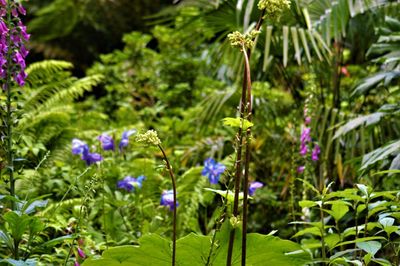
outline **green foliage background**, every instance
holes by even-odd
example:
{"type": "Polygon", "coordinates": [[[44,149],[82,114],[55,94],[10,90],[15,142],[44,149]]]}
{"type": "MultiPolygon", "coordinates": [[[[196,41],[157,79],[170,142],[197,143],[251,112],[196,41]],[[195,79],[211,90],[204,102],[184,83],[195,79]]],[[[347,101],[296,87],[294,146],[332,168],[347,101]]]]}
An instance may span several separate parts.
{"type": "MultiPolygon", "coordinates": [[[[17,90],[15,136],[17,187],[19,199],[19,211],[10,212],[4,154],[1,150],[0,223],[0,263],[19,265],[11,259],[15,238],[22,248],[21,262],[43,265],[72,264],[77,255],[77,239],[84,239],[83,249],[90,257],[83,265],[99,265],[122,259],[137,265],[132,257],[147,254],[156,244],[168,249],[171,235],[171,215],[169,210],[159,205],[161,193],[171,187],[159,150],[137,144],[132,137],[125,152],[106,152],[101,149],[97,137],[105,132],[119,142],[123,131],[133,129],[143,131],[156,128],[178,177],[178,260],[183,266],[193,255],[200,265],[208,254],[210,241],[220,225],[226,199],[206,189],[225,190],[231,188],[234,158],[235,129],[223,123],[222,119],[237,116],[243,67],[241,55],[229,46],[225,35],[236,30],[247,32],[258,18],[257,1],[199,1],[183,0],[175,6],[169,1],[114,1],[68,0],[30,1],[26,3],[29,15],[26,19],[32,37],[27,86],[17,90]],[[101,165],[87,168],[82,160],[70,152],[72,138],[82,139],[95,151],[105,156],[101,165]],[[218,185],[212,185],[201,173],[204,160],[210,156],[228,166],[218,185]],[[143,187],[132,193],[117,189],[117,181],[127,176],[146,175],[143,187]]],[[[295,0],[279,21],[266,20],[252,53],[253,120],[251,150],[250,178],[264,183],[250,201],[249,222],[249,254],[263,254],[249,262],[263,266],[257,259],[276,259],[283,265],[295,265],[282,253],[306,250],[293,256],[299,265],[312,261],[320,264],[325,251],[325,262],[334,265],[366,264],[397,265],[399,256],[398,172],[400,165],[399,129],[400,7],[398,1],[341,0],[335,2],[320,0],[295,0]],[[305,105],[309,111],[313,141],[321,147],[320,160],[316,162],[299,156],[300,137],[305,105]],[[272,233],[284,239],[294,240],[297,244],[262,234],[272,233]],[[296,172],[299,165],[307,166],[304,175],[296,172]],[[271,255],[261,252],[271,249],[271,255]]],[[[213,265],[222,265],[226,240],[223,227],[213,265]]],[[[169,251],[159,255],[167,262],[170,258],[169,251]]]]}

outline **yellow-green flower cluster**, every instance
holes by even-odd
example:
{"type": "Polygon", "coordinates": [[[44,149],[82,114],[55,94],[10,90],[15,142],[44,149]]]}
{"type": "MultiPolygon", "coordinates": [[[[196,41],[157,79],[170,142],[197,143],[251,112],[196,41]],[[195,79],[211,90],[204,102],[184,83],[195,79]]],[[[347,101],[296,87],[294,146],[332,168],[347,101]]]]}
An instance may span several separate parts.
{"type": "Polygon", "coordinates": [[[230,42],[233,47],[237,47],[241,49],[243,49],[243,47],[247,49],[252,48],[254,45],[254,40],[256,37],[260,32],[261,31],[253,30],[249,33],[243,34],[238,31],[228,34],[228,38],[230,42]]]}
{"type": "Polygon", "coordinates": [[[159,140],[156,130],[148,130],[146,133],[142,134],[138,134],[135,141],[144,143],[148,145],[152,145],[157,146],[161,144],[160,138],[159,140]]]}
{"type": "Polygon", "coordinates": [[[278,19],[281,14],[285,9],[289,9],[290,7],[290,0],[260,0],[258,4],[258,8],[261,10],[265,10],[266,14],[266,18],[267,17],[271,19],[274,20],[278,19]]]}

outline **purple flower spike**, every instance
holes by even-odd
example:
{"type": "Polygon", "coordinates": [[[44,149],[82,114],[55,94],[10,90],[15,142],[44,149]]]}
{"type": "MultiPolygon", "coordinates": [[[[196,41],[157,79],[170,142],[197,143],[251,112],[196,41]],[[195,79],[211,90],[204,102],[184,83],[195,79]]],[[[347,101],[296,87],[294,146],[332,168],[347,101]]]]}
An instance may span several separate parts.
{"type": "MultiPolygon", "coordinates": [[[[163,191],[163,192],[161,196],[160,205],[164,206],[168,206],[171,211],[175,210],[174,209],[174,197],[172,189],[167,191],[163,191]]],[[[178,201],[176,204],[177,208],[179,205],[178,201]]]]}
{"type": "MultiPolygon", "coordinates": [[[[26,66],[25,59],[28,53],[25,46],[26,42],[28,41],[30,36],[26,31],[26,27],[18,16],[20,15],[26,15],[26,11],[22,5],[18,3],[20,1],[12,1],[0,0],[0,75],[0,79],[4,79],[7,75],[13,79],[20,87],[24,86],[27,75],[25,71],[26,66]],[[12,15],[12,22],[7,19],[7,15],[12,15]],[[8,53],[12,50],[11,54],[8,53]],[[11,73],[7,73],[8,70],[11,73]]],[[[10,84],[6,84],[0,80],[0,85],[4,90],[8,90],[10,88],[10,84]]]]}
{"type": "Polygon", "coordinates": [[[106,134],[103,134],[99,136],[98,139],[101,142],[103,150],[107,151],[108,150],[114,150],[114,141],[111,136],[110,136],[106,134]]]}
{"type": "Polygon", "coordinates": [[[320,148],[318,144],[315,144],[314,148],[312,152],[312,160],[314,161],[318,161],[320,152],[320,148]]]}
{"type": "Polygon", "coordinates": [[[145,179],[145,176],[142,175],[137,178],[134,178],[130,176],[126,176],[123,180],[118,181],[117,186],[117,187],[121,189],[125,189],[126,191],[131,192],[138,188],[140,188],[142,187],[142,183],[145,179]]]}
{"type": "Polygon", "coordinates": [[[77,251],[79,256],[84,259],[85,257],[86,259],[86,256],[83,250],[79,247],[78,246],[77,251]]]}
{"type": "Polygon", "coordinates": [[[305,166],[300,166],[297,168],[297,172],[299,173],[303,173],[305,169],[305,166]]]}
{"type": "Polygon", "coordinates": [[[209,182],[212,184],[216,184],[219,182],[220,176],[225,170],[226,167],[222,164],[221,163],[217,163],[214,159],[210,158],[209,158],[204,161],[204,167],[201,173],[204,176],[208,176],[209,182]]]}
{"type": "Polygon", "coordinates": [[[89,149],[88,145],[84,142],[76,138],[75,137],[72,141],[72,154],[76,154],[75,155],[79,154],[88,153],[89,149]]]}
{"type": "Polygon", "coordinates": [[[24,7],[22,5],[18,5],[17,10],[18,8],[18,12],[22,15],[26,15],[26,11],[24,7]]]}
{"type": "Polygon", "coordinates": [[[248,192],[250,196],[253,196],[255,192],[258,188],[262,188],[264,185],[263,183],[256,181],[250,183],[248,192]]]}
{"type": "Polygon", "coordinates": [[[74,266],[80,266],[79,262],[75,260],[74,262],[74,266]]]}
{"type": "Polygon", "coordinates": [[[130,136],[136,133],[136,130],[135,129],[131,129],[133,130],[124,131],[122,135],[121,140],[119,144],[119,150],[121,151],[124,147],[128,146],[129,142],[129,136],[130,136]]]}

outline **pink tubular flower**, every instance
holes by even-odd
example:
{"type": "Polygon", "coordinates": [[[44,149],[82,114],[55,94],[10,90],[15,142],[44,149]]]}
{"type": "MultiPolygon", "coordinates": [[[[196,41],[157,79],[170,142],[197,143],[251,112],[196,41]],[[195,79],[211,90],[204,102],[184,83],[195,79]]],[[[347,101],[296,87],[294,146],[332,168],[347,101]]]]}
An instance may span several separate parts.
{"type": "Polygon", "coordinates": [[[4,78],[8,76],[12,78],[19,86],[24,86],[26,77],[25,68],[26,68],[25,57],[29,54],[24,44],[29,40],[30,36],[26,31],[26,27],[18,16],[26,14],[26,11],[19,1],[12,1],[0,0],[0,73],[0,77],[4,80],[0,80],[0,85],[4,90],[10,88],[11,84],[7,84],[9,80],[4,78]],[[11,23],[7,18],[7,14],[14,16],[11,23]],[[9,51],[12,51],[10,58],[9,51]]]}
{"type": "Polygon", "coordinates": [[[74,266],[80,266],[79,262],[75,260],[74,262],[74,266]]]}
{"type": "Polygon", "coordinates": [[[314,161],[318,161],[320,152],[320,148],[318,144],[315,144],[315,145],[312,152],[312,160],[314,161]]]}
{"type": "Polygon", "coordinates": [[[305,166],[300,166],[297,168],[297,172],[299,173],[303,173],[305,169],[305,166]]]}
{"type": "Polygon", "coordinates": [[[86,259],[86,256],[83,250],[79,247],[78,246],[77,251],[79,256],[84,259],[85,257],[86,259]]]}

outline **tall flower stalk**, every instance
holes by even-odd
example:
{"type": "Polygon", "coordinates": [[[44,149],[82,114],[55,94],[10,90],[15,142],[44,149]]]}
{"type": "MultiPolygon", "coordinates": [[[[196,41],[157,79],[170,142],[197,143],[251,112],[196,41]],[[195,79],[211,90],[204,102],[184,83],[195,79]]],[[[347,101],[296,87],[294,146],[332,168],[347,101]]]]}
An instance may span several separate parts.
{"type": "MultiPolygon", "coordinates": [[[[29,39],[30,35],[26,33],[26,29],[18,15],[25,15],[26,11],[21,4],[11,0],[0,0],[0,83],[3,90],[6,94],[6,106],[1,108],[5,111],[5,118],[2,125],[2,137],[5,141],[4,145],[7,161],[7,167],[9,178],[9,191],[11,196],[14,197],[16,193],[15,190],[14,163],[13,134],[14,119],[13,114],[14,113],[12,104],[13,94],[12,88],[14,82],[21,87],[25,84],[26,75],[25,70],[26,66],[25,59],[28,53],[25,44],[29,39]]],[[[15,203],[12,201],[12,208],[15,209],[15,203]]]]}
{"type": "MultiPolygon", "coordinates": [[[[242,168],[242,148],[244,144],[244,136],[243,132],[245,120],[251,121],[251,112],[252,108],[251,103],[251,85],[250,62],[250,49],[254,46],[254,41],[259,32],[262,22],[262,15],[256,27],[257,28],[248,34],[244,35],[238,32],[234,32],[228,36],[233,46],[239,47],[244,57],[244,74],[241,98],[240,111],[240,117],[241,121],[238,133],[237,134],[236,157],[235,167],[234,194],[233,217],[238,218],[239,210],[239,198],[241,178],[242,168]]],[[[246,128],[246,144],[244,158],[244,174],[243,187],[244,195],[242,233],[242,265],[245,265],[246,255],[246,246],[247,216],[247,204],[249,180],[250,145],[251,131],[251,127],[246,128]]],[[[235,232],[235,228],[233,228],[230,233],[227,257],[227,265],[231,265],[232,261],[233,249],[235,232]]]]}
{"type": "MultiPolygon", "coordinates": [[[[138,142],[142,142],[146,144],[158,147],[163,154],[163,158],[166,164],[166,167],[170,176],[172,184],[172,188],[173,200],[172,205],[169,204],[169,196],[162,198],[162,200],[167,202],[161,202],[165,205],[169,205],[171,210],[173,211],[173,224],[172,247],[172,266],[176,266],[176,232],[177,210],[177,200],[176,181],[170,162],[161,144],[161,140],[157,137],[157,132],[153,130],[148,130],[146,133],[137,135],[136,139],[138,142]]],[[[164,193],[169,195],[169,192],[164,193]]]]}
{"type": "MultiPolygon", "coordinates": [[[[246,34],[242,34],[239,32],[235,32],[228,35],[230,41],[232,46],[238,47],[243,54],[244,58],[244,72],[241,97],[240,112],[240,126],[237,134],[235,170],[234,191],[234,196],[233,217],[237,220],[239,212],[239,198],[242,169],[242,148],[245,144],[244,163],[244,175],[242,187],[243,191],[243,210],[242,233],[242,248],[241,265],[246,266],[247,225],[247,203],[248,199],[249,179],[250,150],[251,134],[251,127],[246,127],[245,143],[244,140],[244,124],[245,120],[251,122],[252,118],[252,111],[251,72],[250,66],[251,50],[255,44],[256,36],[260,33],[260,29],[265,16],[275,19],[279,18],[280,14],[283,10],[288,8],[290,3],[288,0],[259,0],[258,7],[261,11],[259,19],[254,30],[246,34]]],[[[227,266],[232,264],[233,249],[235,233],[235,227],[230,231],[230,237],[228,246],[227,261],[227,266]]]]}

